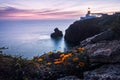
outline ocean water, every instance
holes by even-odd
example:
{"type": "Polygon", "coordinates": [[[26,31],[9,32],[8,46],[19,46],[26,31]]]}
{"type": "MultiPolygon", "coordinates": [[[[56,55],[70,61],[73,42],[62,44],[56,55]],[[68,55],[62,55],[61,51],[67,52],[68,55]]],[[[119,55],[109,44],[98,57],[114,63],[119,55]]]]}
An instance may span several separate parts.
{"type": "Polygon", "coordinates": [[[58,51],[56,50],[64,51],[66,49],[70,49],[71,47],[71,46],[65,43],[64,38],[63,38],[59,40],[55,40],[50,38],[50,34],[55,30],[53,29],[57,27],[64,32],[62,33],[65,34],[65,28],[66,30],[69,26],[71,24],[75,21],[73,20],[0,20],[0,47],[7,47],[10,49],[3,50],[3,53],[13,55],[20,55],[26,58],[33,58],[31,57],[41,55],[50,51],[58,51]]]}

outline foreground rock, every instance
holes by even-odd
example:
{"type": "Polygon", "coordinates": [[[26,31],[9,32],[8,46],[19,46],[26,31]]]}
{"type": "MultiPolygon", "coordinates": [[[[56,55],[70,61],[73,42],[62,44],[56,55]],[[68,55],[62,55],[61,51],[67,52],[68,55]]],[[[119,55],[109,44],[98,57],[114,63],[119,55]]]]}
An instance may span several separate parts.
{"type": "Polygon", "coordinates": [[[107,41],[99,43],[93,44],[89,44],[85,46],[86,51],[87,49],[87,54],[89,57],[90,62],[93,63],[119,63],[120,61],[120,40],[115,40],[113,41],[107,41]]]}
{"type": "Polygon", "coordinates": [[[83,80],[78,78],[79,77],[73,76],[65,76],[65,77],[57,79],[58,80],[83,80]]]}
{"type": "Polygon", "coordinates": [[[89,71],[85,72],[84,73],[84,79],[87,80],[120,80],[120,40],[114,40],[112,41],[104,41],[97,43],[92,44],[90,43],[84,46],[84,47],[86,50],[86,52],[89,57],[90,64],[89,69],[89,71]]]}
{"type": "Polygon", "coordinates": [[[63,36],[62,30],[61,32],[58,28],[55,28],[54,31],[55,32],[51,34],[51,37],[54,38],[58,38],[63,36]]]}
{"type": "Polygon", "coordinates": [[[115,64],[111,65],[113,64],[109,65],[105,65],[99,68],[92,71],[85,72],[84,75],[85,80],[120,80],[120,64],[114,65],[115,64]]]}
{"type": "MultiPolygon", "coordinates": [[[[87,72],[85,69],[84,74],[84,80],[120,80],[120,40],[114,40],[110,41],[106,41],[98,42],[93,44],[92,42],[92,44],[90,43],[84,46],[85,50],[86,50],[86,54],[89,58],[89,67],[87,68],[87,72]]],[[[80,54],[76,52],[74,48],[72,52],[74,52],[76,55],[77,56],[80,54]]],[[[68,79],[67,75],[66,77],[60,79],[63,80],[68,80],[68,79]]]]}

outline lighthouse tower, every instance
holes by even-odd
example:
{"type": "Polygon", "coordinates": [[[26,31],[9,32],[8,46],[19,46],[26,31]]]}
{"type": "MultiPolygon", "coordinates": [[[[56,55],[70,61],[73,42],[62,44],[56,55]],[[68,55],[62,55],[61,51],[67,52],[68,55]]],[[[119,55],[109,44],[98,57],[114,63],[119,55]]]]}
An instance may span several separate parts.
{"type": "Polygon", "coordinates": [[[90,8],[88,8],[88,13],[87,11],[86,17],[89,17],[91,13],[90,8]]]}
{"type": "Polygon", "coordinates": [[[80,20],[84,20],[89,19],[96,18],[96,16],[92,16],[91,13],[90,9],[89,7],[87,13],[85,17],[80,17],[80,20]]]}

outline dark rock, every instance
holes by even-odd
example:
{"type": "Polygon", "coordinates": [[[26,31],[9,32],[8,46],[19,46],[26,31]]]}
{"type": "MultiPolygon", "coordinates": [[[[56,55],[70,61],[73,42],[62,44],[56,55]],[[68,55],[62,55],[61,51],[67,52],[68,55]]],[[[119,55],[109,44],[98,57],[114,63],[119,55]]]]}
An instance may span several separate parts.
{"type": "Polygon", "coordinates": [[[83,80],[78,78],[79,77],[73,76],[65,76],[65,77],[57,79],[58,80],[83,80]]]}
{"type": "Polygon", "coordinates": [[[91,63],[103,63],[101,64],[108,63],[120,63],[120,40],[115,40],[113,41],[108,41],[100,43],[93,44],[89,44],[85,46],[85,47],[87,54],[89,57],[91,63]]]}
{"type": "Polygon", "coordinates": [[[105,40],[111,40],[115,38],[115,34],[112,30],[108,30],[103,32],[102,32],[94,36],[90,37],[86,39],[81,42],[80,43],[81,46],[84,46],[90,43],[94,43],[99,42],[105,40]]]}
{"type": "Polygon", "coordinates": [[[70,25],[70,27],[66,30],[65,37],[66,42],[75,44],[79,44],[79,42],[83,40],[96,34],[100,33],[100,29],[97,24],[99,19],[95,19],[97,18],[93,19],[85,20],[81,21],[77,21],[70,25]]]}
{"type": "Polygon", "coordinates": [[[105,40],[110,40],[114,39],[114,37],[115,33],[111,30],[106,30],[108,31],[105,31],[101,33],[90,41],[94,43],[105,40]]]}
{"type": "Polygon", "coordinates": [[[113,36],[119,39],[120,39],[120,17],[115,15],[106,15],[108,16],[99,17],[101,18],[88,19],[80,21],[77,21],[70,25],[70,27],[66,30],[65,37],[66,42],[72,43],[74,44],[78,44],[85,39],[89,37],[91,37],[97,34],[101,33],[101,34],[99,35],[101,36],[96,36],[96,38],[92,41],[95,42],[101,40],[105,40],[110,38],[114,35],[110,35],[113,34],[114,31],[115,35],[113,36]],[[102,33],[100,32],[104,32],[102,33]]]}
{"type": "Polygon", "coordinates": [[[63,36],[62,30],[61,32],[58,28],[55,28],[54,31],[55,32],[51,34],[51,37],[54,38],[58,38],[63,36]]]}
{"type": "Polygon", "coordinates": [[[90,71],[84,72],[84,80],[120,80],[120,40],[114,40],[101,42],[97,43],[99,42],[92,44],[88,44],[91,42],[89,41],[93,39],[91,38],[95,38],[96,36],[93,37],[88,39],[87,42],[90,42],[83,47],[87,50],[86,51],[87,55],[89,56],[90,66],[89,65],[90,71]]]}
{"type": "Polygon", "coordinates": [[[120,65],[118,64],[116,65],[105,65],[99,68],[92,71],[85,72],[84,75],[85,80],[120,80],[120,65]]]}

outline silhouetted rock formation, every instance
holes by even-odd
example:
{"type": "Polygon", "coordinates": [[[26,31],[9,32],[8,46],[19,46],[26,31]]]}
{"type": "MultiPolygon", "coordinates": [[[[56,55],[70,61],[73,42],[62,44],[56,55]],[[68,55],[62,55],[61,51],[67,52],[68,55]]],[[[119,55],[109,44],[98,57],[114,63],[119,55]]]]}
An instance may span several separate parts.
{"type": "Polygon", "coordinates": [[[98,19],[88,19],[90,20],[77,21],[70,25],[70,26],[66,31],[65,36],[65,40],[69,43],[79,44],[80,42],[81,41],[96,34],[100,33],[100,29],[97,24],[97,20],[100,20],[98,19]]]}
{"type": "Polygon", "coordinates": [[[51,37],[54,38],[58,38],[63,36],[62,30],[61,32],[58,28],[55,28],[54,31],[55,32],[51,34],[51,37]]]}

